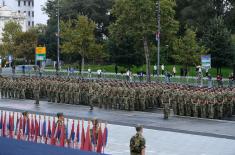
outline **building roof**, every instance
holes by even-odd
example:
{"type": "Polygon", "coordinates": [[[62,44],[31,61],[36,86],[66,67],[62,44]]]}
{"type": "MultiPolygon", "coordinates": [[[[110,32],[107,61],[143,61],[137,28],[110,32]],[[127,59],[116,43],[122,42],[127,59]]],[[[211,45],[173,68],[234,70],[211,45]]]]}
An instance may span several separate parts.
{"type": "Polygon", "coordinates": [[[6,6],[0,6],[0,17],[5,17],[18,19],[16,18],[26,18],[24,15],[13,11],[8,7],[6,6]]]}

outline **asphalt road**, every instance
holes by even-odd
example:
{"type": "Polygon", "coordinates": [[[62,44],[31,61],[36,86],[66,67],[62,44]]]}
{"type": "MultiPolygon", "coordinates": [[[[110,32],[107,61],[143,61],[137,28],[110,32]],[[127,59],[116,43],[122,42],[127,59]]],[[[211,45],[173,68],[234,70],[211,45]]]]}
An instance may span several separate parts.
{"type": "Polygon", "coordinates": [[[235,140],[235,121],[215,120],[203,119],[183,117],[171,116],[169,120],[163,120],[163,114],[159,113],[143,112],[136,112],[118,111],[106,110],[95,108],[93,112],[89,112],[89,107],[85,106],[49,103],[45,101],[41,101],[39,105],[35,105],[33,100],[16,100],[0,99],[0,109],[4,110],[15,111],[22,111],[26,110],[32,113],[51,115],[54,115],[58,112],[63,112],[67,117],[72,118],[81,118],[87,120],[91,119],[95,117],[105,122],[107,121],[110,125],[111,124],[126,126],[134,126],[137,124],[142,124],[146,128],[156,130],[167,131],[188,134],[204,136],[229,139],[235,140]]]}

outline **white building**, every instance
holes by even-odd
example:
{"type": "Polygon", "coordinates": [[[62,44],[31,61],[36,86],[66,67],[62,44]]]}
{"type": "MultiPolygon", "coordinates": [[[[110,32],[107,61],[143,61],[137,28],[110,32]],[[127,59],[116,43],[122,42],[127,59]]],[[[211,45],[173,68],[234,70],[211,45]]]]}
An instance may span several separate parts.
{"type": "Polygon", "coordinates": [[[2,42],[2,35],[5,23],[6,23],[12,20],[13,21],[14,21],[18,22],[21,26],[23,31],[26,31],[27,29],[27,24],[25,15],[17,12],[12,11],[10,8],[5,5],[0,5],[0,45],[2,42]]]}
{"type": "Polygon", "coordinates": [[[34,0],[4,0],[0,0],[0,2],[2,1],[2,5],[4,4],[14,11],[19,13],[20,14],[25,14],[27,22],[27,30],[31,27],[33,27],[35,25],[34,20],[34,15],[35,17],[34,10],[34,0]]]}

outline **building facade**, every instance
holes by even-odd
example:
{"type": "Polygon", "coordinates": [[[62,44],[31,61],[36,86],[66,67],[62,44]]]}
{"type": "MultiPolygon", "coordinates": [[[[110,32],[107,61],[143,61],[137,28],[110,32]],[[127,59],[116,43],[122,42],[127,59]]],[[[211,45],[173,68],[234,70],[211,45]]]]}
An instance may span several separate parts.
{"type": "Polygon", "coordinates": [[[26,28],[27,30],[35,25],[34,20],[35,13],[34,10],[34,0],[0,0],[1,1],[3,2],[1,3],[7,6],[15,12],[19,13],[20,14],[24,14],[26,16],[27,26],[26,28]]]}
{"type": "Polygon", "coordinates": [[[2,35],[5,24],[6,23],[10,21],[15,21],[21,25],[23,31],[26,31],[27,29],[27,22],[26,17],[25,15],[11,10],[8,6],[4,5],[0,5],[0,45],[2,42],[2,37],[3,37],[2,35]]]}

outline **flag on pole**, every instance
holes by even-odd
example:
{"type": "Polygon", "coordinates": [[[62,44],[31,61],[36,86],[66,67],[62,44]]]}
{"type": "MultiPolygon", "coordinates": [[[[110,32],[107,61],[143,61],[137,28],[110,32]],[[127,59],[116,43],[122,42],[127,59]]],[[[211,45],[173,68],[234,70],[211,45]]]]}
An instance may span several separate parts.
{"type": "Polygon", "coordinates": [[[35,135],[35,121],[32,115],[31,116],[31,123],[30,134],[31,140],[33,140],[35,135]]]}
{"type": "Polygon", "coordinates": [[[52,127],[52,131],[51,135],[52,133],[51,138],[51,145],[55,145],[56,143],[56,131],[55,133],[56,128],[55,117],[53,117],[52,127]]]}
{"type": "Polygon", "coordinates": [[[37,142],[37,139],[39,135],[39,125],[35,114],[35,142],[37,142]]]}
{"type": "Polygon", "coordinates": [[[74,142],[75,136],[74,124],[74,120],[73,119],[71,131],[70,138],[72,141],[73,142],[74,142]]]}
{"type": "Polygon", "coordinates": [[[5,113],[2,127],[2,136],[5,137],[6,137],[6,111],[5,113]]]}
{"type": "Polygon", "coordinates": [[[9,134],[10,138],[13,138],[14,132],[14,112],[13,115],[10,115],[9,122],[9,134]]]}
{"type": "Polygon", "coordinates": [[[17,135],[19,122],[19,113],[17,113],[17,118],[15,128],[15,135],[17,135]]]}
{"type": "Polygon", "coordinates": [[[66,130],[65,128],[66,136],[67,141],[69,138],[69,133],[68,128],[69,120],[67,118],[66,130]]]}
{"type": "Polygon", "coordinates": [[[23,115],[23,135],[25,135],[26,127],[26,119],[23,115]]]}
{"type": "Polygon", "coordinates": [[[101,126],[99,127],[98,136],[97,148],[96,152],[97,150],[97,153],[102,153],[103,141],[102,135],[102,131],[101,126]]]}
{"type": "Polygon", "coordinates": [[[92,132],[92,137],[91,135],[92,139],[92,143],[95,147],[97,144],[96,130],[97,130],[95,125],[93,125],[92,132]]]}
{"type": "Polygon", "coordinates": [[[18,129],[17,138],[19,140],[21,139],[21,135],[22,133],[21,134],[22,130],[22,125],[23,127],[22,123],[23,124],[22,120],[23,122],[22,117],[22,115],[19,120],[19,125],[18,129]]]}
{"type": "Polygon", "coordinates": [[[79,143],[80,139],[80,124],[78,119],[77,129],[76,136],[77,143],[79,143]]]}
{"type": "Polygon", "coordinates": [[[84,146],[84,150],[87,151],[92,151],[92,147],[90,133],[90,122],[88,122],[88,125],[86,133],[85,141],[84,146]]]}
{"type": "Polygon", "coordinates": [[[28,142],[29,141],[30,135],[30,120],[31,119],[27,118],[26,123],[26,130],[25,134],[27,137],[28,142]]]}
{"type": "Polygon", "coordinates": [[[50,138],[51,138],[51,133],[52,135],[51,128],[50,119],[48,117],[48,126],[47,137],[50,138]]]}
{"type": "Polygon", "coordinates": [[[44,116],[44,119],[42,129],[42,135],[45,139],[47,135],[46,134],[46,121],[44,116]]]}
{"type": "Polygon", "coordinates": [[[84,125],[84,121],[82,121],[82,127],[81,140],[81,144],[80,149],[83,150],[84,150],[85,138],[85,134],[84,125]]]}
{"type": "Polygon", "coordinates": [[[0,126],[1,131],[2,129],[3,117],[3,111],[1,111],[1,115],[0,126]]]}
{"type": "Polygon", "coordinates": [[[103,134],[103,147],[106,147],[107,144],[108,134],[107,124],[105,124],[105,126],[103,134]]]}

